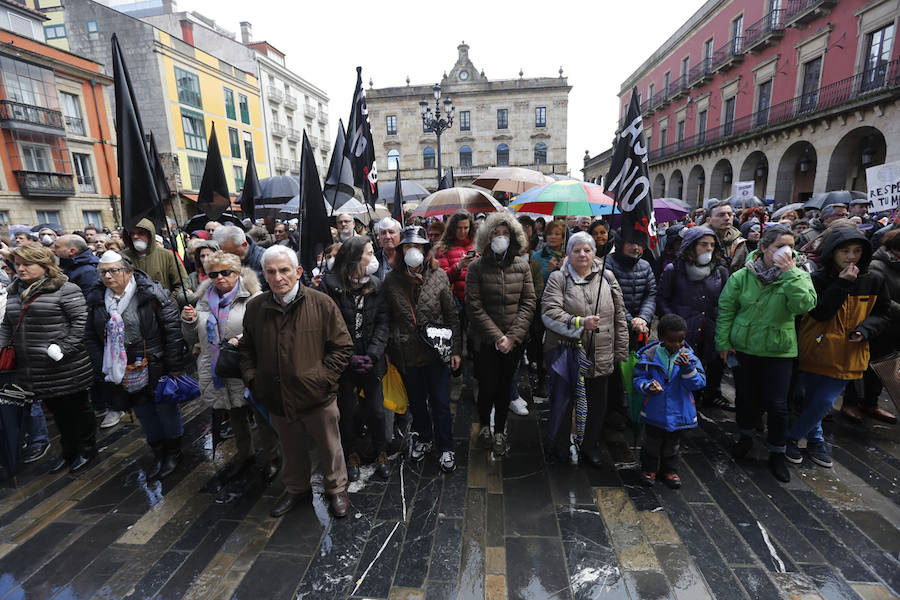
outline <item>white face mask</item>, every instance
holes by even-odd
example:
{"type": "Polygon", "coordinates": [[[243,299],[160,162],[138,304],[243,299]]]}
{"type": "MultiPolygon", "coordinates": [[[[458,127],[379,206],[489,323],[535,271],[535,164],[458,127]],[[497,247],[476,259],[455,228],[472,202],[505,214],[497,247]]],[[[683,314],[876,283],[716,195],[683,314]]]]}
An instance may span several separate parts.
{"type": "Polygon", "coordinates": [[[375,274],[378,270],[380,265],[377,259],[373,256],[370,260],[365,269],[366,275],[370,276],[375,274]]]}
{"type": "Polygon", "coordinates": [[[508,236],[499,236],[491,239],[491,247],[494,252],[498,254],[502,254],[507,250],[509,246],[510,240],[508,236]]]}
{"type": "Polygon", "coordinates": [[[424,260],[424,256],[421,250],[417,248],[411,248],[407,250],[404,256],[404,260],[407,265],[412,268],[417,268],[422,264],[424,260]]]}
{"type": "Polygon", "coordinates": [[[325,262],[325,266],[326,270],[331,271],[333,267],[335,261],[335,257],[329,257],[325,262]]]}
{"type": "Polygon", "coordinates": [[[142,240],[134,240],[133,243],[135,250],[142,253],[146,251],[148,247],[148,243],[142,240]]]}
{"type": "Polygon", "coordinates": [[[51,246],[53,242],[53,238],[48,234],[45,234],[41,236],[41,241],[44,246],[51,246]]]}
{"type": "Polygon", "coordinates": [[[712,260],[713,252],[706,252],[697,256],[697,263],[702,266],[709,264],[712,260]]]}

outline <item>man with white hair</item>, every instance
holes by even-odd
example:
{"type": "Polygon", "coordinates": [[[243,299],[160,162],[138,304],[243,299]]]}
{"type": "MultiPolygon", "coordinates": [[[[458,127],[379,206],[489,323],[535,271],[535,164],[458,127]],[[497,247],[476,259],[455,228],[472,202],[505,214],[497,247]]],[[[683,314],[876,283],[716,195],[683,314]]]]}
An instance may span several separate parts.
{"type": "Polygon", "coordinates": [[[333,514],[341,518],[348,514],[350,503],[347,487],[348,480],[338,425],[340,416],[336,400],[340,376],[349,363],[354,345],[337,305],[327,295],[302,285],[300,279],[303,272],[295,252],[283,246],[275,245],[266,250],[262,257],[265,278],[271,290],[251,299],[247,305],[243,322],[243,336],[240,341],[241,369],[245,383],[259,402],[267,409],[282,446],[283,462],[282,476],[285,490],[270,512],[273,517],[283,516],[311,494],[308,437],[312,437],[318,449],[325,488],[333,514]]]}
{"type": "Polygon", "coordinates": [[[242,229],[232,224],[216,226],[212,236],[213,240],[217,242],[223,252],[236,255],[241,259],[242,266],[252,268],[256,273],[261,283],[264,281],[262,265],[262,258],[264,250],[248,237],[242,229]]]}
{"type": "Polygon", "coordinates": [[[401,226],[399,222],[394,219],[389,217],[385,217],[376,223],[374,229],[377,244],[380,249],[376,252],[376,256],[379,262],[379,269],[376,274],[379,280],[384,281],[384,277],[394,268],[398,266],[397,247],[399,243],[401,226]]]}
{"type": "Polygon", "coordinates": [[[337,235],[335,237],[335,243],[344,243],[354,236],[358,235],[355,230],[355,224],[354,217],[347,213],[342,213],[337,215],[336,222],[337,235]]]}

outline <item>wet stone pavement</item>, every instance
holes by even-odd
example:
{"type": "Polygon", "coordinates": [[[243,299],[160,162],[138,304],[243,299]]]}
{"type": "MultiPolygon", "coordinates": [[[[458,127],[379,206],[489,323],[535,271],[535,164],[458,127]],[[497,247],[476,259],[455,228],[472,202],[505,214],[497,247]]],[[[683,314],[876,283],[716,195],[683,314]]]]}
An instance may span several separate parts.
{"type": "Polygon", "coordinates": [[[116,429],[102,431],[100,460],[81,476],[45,474],[49,458],[25,468],[15,489],[10,482],[0,485],[0,599],[175,598],[206,599],[252,598],[527,599],[837,599],[876,600],[900,597],[900,429],[869,422],[857,427],[837,417],[828,427],[835,444],[833,469],[822,469],[807,462],[792,470],[792,483],[783,486],[768,474],[760,441],[751,460],[736,463],[728,453],[732,415],[717,410],[703,411],[700,428],[689,433],[682,449],[682,491],[641,487],[634,466],[618,465],[599,469],[544,462],[541,431],[547,404],[537,404],[529,417],[510,417],[511,452],[502,462],[476,446],[475,408],[468,394],[453,404],[458,470],[442,475],[433,457],[417,464],[396,458],[392,478],[383,482],[367,467],[351,488],[353,508],[347,519],[332,520],[321,496],[277,520],[267,514],[283,488],[279,481],[267,486],[253,469],[241,480],[222,483],[217,474],[234,454],[233,441],[223,443],[212,458],[209,411],[196,402],[185,409],[185,459],[176,473],[162,483],[145,479],[149,456],[139,428],[126,418],[116,429]]]}

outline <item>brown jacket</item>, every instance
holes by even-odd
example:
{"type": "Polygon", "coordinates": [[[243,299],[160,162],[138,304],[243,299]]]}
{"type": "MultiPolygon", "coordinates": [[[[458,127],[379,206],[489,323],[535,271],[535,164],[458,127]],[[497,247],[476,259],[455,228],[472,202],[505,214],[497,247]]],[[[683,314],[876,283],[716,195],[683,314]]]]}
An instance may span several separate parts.
{"type": "Polygon", "coordinates": [[[625,305],[620,287],[612,271],[606,269],[604,277],[600,277],[601,259],[595,258],[593,269],[585,280],[575,279],[566,259],[560,269],[552,273],[547,281],[542,299],[543,323],[546,328],[544,351],[549,352],[559,344],[581,340],[592,364],[592,370],[587,377],[605,376],[613,373],[615,363],[626,360],[628,354],[629,336],[625,315],[625,305]],[[585,317],[594,314],[600,314],[600,326],[593,333],[576,326],[576,317],[585,317]],[[597,303],[597,295],[603,282],[599,307],[597,303]]]}
{"type": "Polygon", "coordinates": [[[255,397],[267,410],[292,422],[311,411],[328,405],[336,400],[338,381],[353,353],[353,343],[343,318],[334,302],[325,294],[301,285],[295,299],[285,308],[274,299],[272,292],[266,292],[251,299],[247,304],[243,322],[243,336],[240,342],[241,366],[244,380],[255,397]]]}

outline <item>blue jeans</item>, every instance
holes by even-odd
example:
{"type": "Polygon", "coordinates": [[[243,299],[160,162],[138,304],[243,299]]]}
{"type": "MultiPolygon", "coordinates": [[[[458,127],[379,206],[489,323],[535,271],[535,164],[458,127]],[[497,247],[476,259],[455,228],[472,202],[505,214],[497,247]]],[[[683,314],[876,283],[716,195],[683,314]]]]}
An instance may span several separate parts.
{"type": "Polygon", "coordinates": [[[835,401],[843,391],[848,381],[799,370],[796,381],[796,388],[804,390],[804,405],[802,413],[788,432],[787,439],[797,441],[805,437],[808,442],[823,442],[824,438],[821,423],[822,419],[829,414],[835,401]]]}
{"type": "Polygon", "coordinates": [[[450,372],[447,366],[437,363],[422,366],[406,368],[402,376],[407,393],[409,406],[413,420],[413,429],[424,442],[434,439],[440,452],[453,451],[452,426],[449,392],[449,382],[450,372]],[[429,407],[431,414],[429,420],[429,407]]]}
{"type": "Polygon", "coordinates": [[[183,435],[183,429],[181,417],[180,406],[175,404],[156,403],[152,401],[133,405],[134,414],[138,417],[147,439],[150,444],[155,444],[167,439],[177,439],[183,435]]]}
{"type": "Polygon", "coordinates": [[[31,406],[30,412],[25,419],[25,432],[28,437],[28,445],[41,444],[49,443],[49,437],[45,418],[40,401],[35,401],[31,406]]]}

